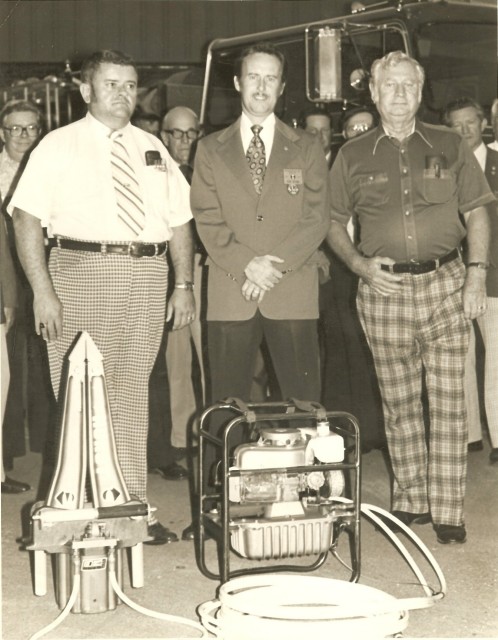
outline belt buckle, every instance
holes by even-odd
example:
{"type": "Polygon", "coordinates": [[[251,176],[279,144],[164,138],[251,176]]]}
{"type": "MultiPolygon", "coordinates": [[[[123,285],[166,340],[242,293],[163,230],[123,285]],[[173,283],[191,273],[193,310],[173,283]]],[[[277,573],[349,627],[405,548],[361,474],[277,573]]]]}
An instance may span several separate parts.
{"type": "Polygon", "coordinates": [[[107,244],[105,243],[101,243],[101,254],[105,256],[107,255],[107,244]]]}
{"type": "Polygon", "coordinates": [[[130,241],[128,245],[128,256],[134,258],[140,258],[142,257],[138,251],[139,247],[138,243],[134,241],[130,241]]]}
{"type": "Polygon", "coordinates": [[[418,275],[423,272],[422,271],[422,263],[414,259],[410,259],[410,263],[411,267],[410,272],[413,275],[418,275]]]}
{"type": "Polygon", "coordinates": [[[152,257],[157,257],[159,254],[159,245],[158,243],[154,243],[154,256],[152,257]]]}

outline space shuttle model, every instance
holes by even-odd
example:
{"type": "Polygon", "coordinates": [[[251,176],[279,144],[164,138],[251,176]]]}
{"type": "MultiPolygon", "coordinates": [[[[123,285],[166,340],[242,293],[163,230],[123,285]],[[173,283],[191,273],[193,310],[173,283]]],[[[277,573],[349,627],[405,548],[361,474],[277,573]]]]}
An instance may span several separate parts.
{"type": "Polygon", "coordinates": [[[71,610],[75,613],[95,613],[115,609],[117,602],[116,594],[111,585],[111,570],[121,587],[124,549],[129,549],[132,587],[143,587],[143,542],[147,536],[148,504],[130,496],[118,461],[105,380],[102,355],[88,333],[83,331],[69,354],[63,403],[58,459],[46,502],[37,502],[31,510],[31,539],[25,548],[34,553],[34,590],[36,595],[45,595],[47,590],[46,569],[46,554],[55,554],[55,578],[56,598],[61,609],[65,607],[74,591],[75,576],[78,575],[78,593],[71,610]]]}

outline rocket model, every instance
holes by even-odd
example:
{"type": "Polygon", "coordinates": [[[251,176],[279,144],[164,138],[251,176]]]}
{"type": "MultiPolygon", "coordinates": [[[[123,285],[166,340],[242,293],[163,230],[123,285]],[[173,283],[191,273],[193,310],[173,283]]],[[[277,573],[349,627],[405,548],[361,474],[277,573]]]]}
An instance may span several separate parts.
{"type": "Polygon", "coordinates": [[[123,560],[124,549],[129,548],[131,583],[134,588],[143,587],[143,542],[147,536],[148,504],[130,496],[118,461],[105,380],[102,355],[88,333],[83,330],[70,353],[65,381],[65,389],[61,396],[63,403],[58,460],[46,501],[36,503],[31,509],[31,539],[25,548],[34,553],[34,591],[37,596],[45,595],[47,590],[46,554],[54,554],[56,598],[61,610],[70,603],[73,613],[98,613],[116,608],[118,602],[113,581],[122,586],[123,560]]]}
{"type": "Polygon", "coordinates": [[[50,507],[66,509],[82,509],[85,498],[85,485],[88,471],[90,478],[93,503],[95,508],[121,505],[129,501],[130,497],[118,462],[105,381],[102,356],[89,334],[83,331],[70,354],[60,439],[58,462],[46,503],[50,507]]]}

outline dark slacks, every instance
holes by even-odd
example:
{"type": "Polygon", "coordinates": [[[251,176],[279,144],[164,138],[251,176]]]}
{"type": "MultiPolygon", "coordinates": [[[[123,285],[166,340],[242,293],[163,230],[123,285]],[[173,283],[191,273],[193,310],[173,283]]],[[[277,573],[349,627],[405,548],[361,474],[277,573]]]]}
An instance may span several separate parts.
{"type": "MultiPolygon", "coordinates": [[[[320,398],[320,374],[317,320],[273,320],[263,317],[258,311],[251,319],[242,321],[208,321],[208,349],[211,378],[211,398],[213,403],[234,397],[249,402],[257,355],[264,337],[266,342],[280,390],[281,399],[295,398],[318,402],[320,398]]],[[[217,435],[227,422],[234,417],[227,412],[222,416],[216,411],[209,425],[209,430],[217,435]]],[[[204,468],[206,477],[217,456],[213,447],[207,447],[204,468]]],[[[233,445],[239,444],[241,440],[234,434],[233,445]]]]}

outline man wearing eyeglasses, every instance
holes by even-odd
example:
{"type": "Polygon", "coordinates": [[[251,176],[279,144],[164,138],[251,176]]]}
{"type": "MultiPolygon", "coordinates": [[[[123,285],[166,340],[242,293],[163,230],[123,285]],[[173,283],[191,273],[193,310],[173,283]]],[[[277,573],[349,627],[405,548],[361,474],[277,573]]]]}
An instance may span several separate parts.
{"type": "MultiPolygon", "coordinates": [[[[9,244],[14,259],[15,273],[19,295],[19,302],[7,336],[7,340],[11,377],[3,424],[3,453],[9,469],[14,458],[24,454],[25,448],[24,422],[29,406],[26,398],[25,381],[29,375],[27,342],[31,339],[28,317],[25,312],[27,308],[25,297],[29,289],[26,283],[22,281],[23,275],[16,258],[14,235],[10,217],[6,216],[5,221],[8,231],[6,240],[9,244]]],[[[42,129],[41,111],[32,103],[24,100],[11,100],[5,105],[0,113],[0,138],[4,144],[0,156],[0,196],[4,212],[17,183],[22,170],[22,162],[26,155],[38,140],[42,129]]],[[[19,493],[30,489],[28,484],[7,477],[2,480],[2,493],[19,493]]],[[[41,426],[41,416],[37,415],[37,427],[41,426]]],[[[37,349],[31,349],[32,358],[37,349]]],[[[30,384],[32,392],[35,385],[30,384]]]]}
{"type": "MultiPolygon", "coordinates": [[[[149,469],[168,480],[182,480],[188,476],[187,469],[181,463],[185,461],[187,444],[187,430],[196,412],[196,402],[192,378],[192,351],[191,342],[193,342],[200,368],[202,388],[204,390],[204,377],[201,339],[200,308],[203,248],[197,237],[195,241],[194,272],[193,282],[188,284],[193,288],[196,305],[195,318],[190,325],[179,329],[171,329],[167,333],[166,362],[169,386],[171,425],[171,433],[166,436],[171,449],[165,452],[164,434],[156,432],[154,427],[156,420],[153,415],[149,436],[148,459],[149,469]]],[[[160,135],[171,156],[190,184],[192,173],[191,163],[194,144],[200,133],[197,115],[189,107],[177,106],[167,112],[162,121],[160,135]]],[[[175,275],[173,266],[169,277],[175,275]]]]}

